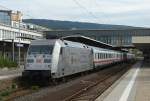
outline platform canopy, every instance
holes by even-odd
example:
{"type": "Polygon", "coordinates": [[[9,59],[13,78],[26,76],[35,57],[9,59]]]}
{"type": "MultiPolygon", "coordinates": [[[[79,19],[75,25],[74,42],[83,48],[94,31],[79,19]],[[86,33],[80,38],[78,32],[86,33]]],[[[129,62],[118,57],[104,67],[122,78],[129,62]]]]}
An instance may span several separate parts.
{"type": "Polygon", "coordinates": [[[61,39],[75,42],[79,42],[87,45],[98,47],[109,49],[113,49],[113,46],[99,41],[92,39],[84,36],[76,35],[72,35],[74,36],[70,36],[62,37],[61,39]]]}
{"type": "Polygon", "coordinates": [[[132,42],[135,46],[135,47],[139,49],[143,52],[144,56],[150,59],[150,36],[136,36],[132,37],[132,42]]]}

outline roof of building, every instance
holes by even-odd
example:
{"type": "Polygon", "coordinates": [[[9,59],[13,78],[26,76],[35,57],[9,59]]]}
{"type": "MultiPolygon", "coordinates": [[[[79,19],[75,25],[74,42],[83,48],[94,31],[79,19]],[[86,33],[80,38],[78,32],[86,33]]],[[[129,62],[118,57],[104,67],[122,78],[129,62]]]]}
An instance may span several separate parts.
{"type": "Polygon", "coordinates": [[[1,5],[0,6],[0,11],[13,11],[1,5]]]}
{"type": "Polygon", "coordinates": [[[79,42],[87,45],[98,47],[110,49],[114,48],[113,47],[113,46],[99,41],[83,36],[79,35],[74,35],[72,36],[68,36],[60,38],[61,39],[75,42],[79,42]]]}
{"type": "Polygon", "coordinates": [[[146,28],[140,27],[142,28],[133,28],[119,29],[83,29],[69,30],[57,30],[45,31],[46,33],[51,32],[67,32],[80,31],[125,31],[130,30],[128,31],[132,30],[130,31],[135,30],[150,30],[150,28],[146,28]]]}
{"type": "Polygon", "coordinates": [[[80,35],[74,35],[62,37],[59,37],[55,35],[50,35],[52,36],[47,36],[46,39],[58,39],[71,41],[75,42],[79,42],[84,44],[96,47],[104,48],[108,49],[112,49],[113,50],[127,52],[122,49],[125,47],[117,47],[103,42],[95,40],[96,39],[91,39],[91,38],[80,35]]]}

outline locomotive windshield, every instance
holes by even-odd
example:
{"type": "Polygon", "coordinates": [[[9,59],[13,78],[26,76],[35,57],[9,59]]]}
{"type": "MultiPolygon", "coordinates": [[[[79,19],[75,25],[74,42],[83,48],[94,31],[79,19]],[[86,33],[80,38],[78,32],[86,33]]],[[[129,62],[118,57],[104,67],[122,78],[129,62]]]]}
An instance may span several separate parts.
{"type": "Polygon", "coordinates": [[[28,54],[52,54],[53,48],[53,46],[51,45],[32,45],[29,47],[28,54]]]}

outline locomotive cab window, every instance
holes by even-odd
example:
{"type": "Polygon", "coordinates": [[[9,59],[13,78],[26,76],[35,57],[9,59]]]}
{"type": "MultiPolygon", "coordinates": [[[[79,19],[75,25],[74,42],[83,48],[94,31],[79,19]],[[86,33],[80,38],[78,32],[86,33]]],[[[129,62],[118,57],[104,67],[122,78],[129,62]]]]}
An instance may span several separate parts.
{"type": "Polygon", "coordinates": [[[32,45],[29,47],[28,54],[52,54],[53,48],[53,46],[51,45],[32,45]]]}

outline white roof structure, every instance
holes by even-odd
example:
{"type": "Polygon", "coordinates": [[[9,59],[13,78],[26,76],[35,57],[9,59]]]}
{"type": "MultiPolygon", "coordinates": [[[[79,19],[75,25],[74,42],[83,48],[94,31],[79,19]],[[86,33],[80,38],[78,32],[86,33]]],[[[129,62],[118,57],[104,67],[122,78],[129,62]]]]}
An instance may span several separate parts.
{"type": "Polygon", "coordinates": [[[1,5],[0,6],[0,10],[5,11],[13,11],[1,5]]]}

